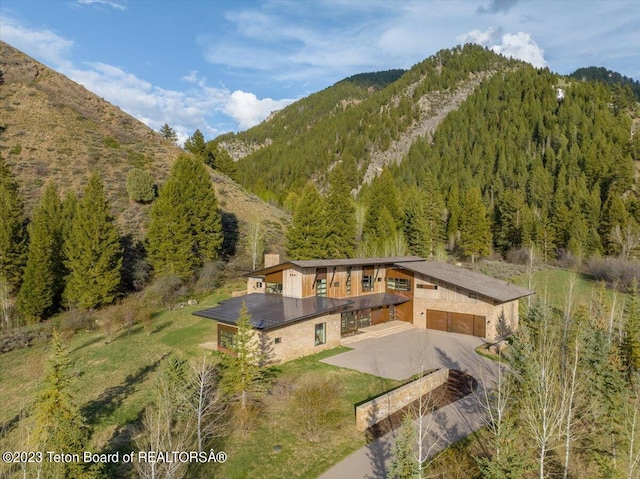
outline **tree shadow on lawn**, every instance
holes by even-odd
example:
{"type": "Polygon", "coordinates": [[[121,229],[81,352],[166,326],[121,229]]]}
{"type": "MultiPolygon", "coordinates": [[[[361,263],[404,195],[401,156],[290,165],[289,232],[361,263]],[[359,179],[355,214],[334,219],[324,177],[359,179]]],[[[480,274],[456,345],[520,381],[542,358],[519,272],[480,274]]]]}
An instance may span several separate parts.
{"type": "Polygon", "coordinates": [[[89,425],[94,425],[98,423],[103,419],[109,417],[120,407],[127,396],[132,393],[136,385],[140,384],[150,373],[157,369],[159,361],[141,367],[136,373],[127,376],[122,384],[105,389],[95,400],[88,403],[82,408],[82,415],[86,418],[89,425]]]}

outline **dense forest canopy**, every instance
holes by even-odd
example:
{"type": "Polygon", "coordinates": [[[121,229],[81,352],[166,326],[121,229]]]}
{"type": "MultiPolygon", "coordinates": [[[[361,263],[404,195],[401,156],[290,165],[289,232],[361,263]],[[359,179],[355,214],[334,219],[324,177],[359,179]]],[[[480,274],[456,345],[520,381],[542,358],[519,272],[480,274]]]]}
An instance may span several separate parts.
{"type": "Polygon", "coordinates": [[[603,67],[598,67],[592,66],[590,67],[578,69],[569,75],[572,78],[584,81],[598,81],[612,85],[617,85],[630,88],[634,95],[637,101],[640,101],[640,82],[616,72],[607,69],[603,67]]]}
{"type": "MultiPolygon", "coordinates": [[[[421,117],[417,103],[426,93],[451,89],[474,74],[506,68],[520,63],[501,57],[474,44],[448,50],[444,50],[416,65],[399,79],[381,90],[372,92],[352,82],[345,81],[291,105],[272,119],[234,137],[239,140],[261,143],[269,139],[269,146],[256,151],[238,162],[239,182],[266,199],[283,204],[291,190],[300,192],[310,177],[326,182],[325,174],[333,163],[341,162],[348,176],[349,185],[354,189],[359,186],[370,160],[371,151],[384,151],[421,117]]],[[[230,135],[220,140],[231,140],[230,135]]]]}
{"type": "MultiPolygon", "coordinates": [[[[489,80],[456,111],[451,113],[440,126],[432,142],[427,139],[414,144],[404,161],[392,174],[404,186],[435,182],[439,191],[446,199],[446,207],[449,214],[460,205],[457,192],[479,187],[492,219],[494,245],[504,250],[533,242],[549,256],[558,248],[567,248],[577,256],[599,252],[617,253],[622,246],[611,235],[616,228],[636,227],[640,218],[634,184],[634,171],[629,134],[631,127],[630,116],[618,105],[610,87],[597,83],[572,83],[563,86],[564,98],[556,92],[561,79],[547,71],[528,67],[495,76],[489,80]]],[[[448,221],[447,231],[450,236],[456,234],[455,226],[448,221]]]]}

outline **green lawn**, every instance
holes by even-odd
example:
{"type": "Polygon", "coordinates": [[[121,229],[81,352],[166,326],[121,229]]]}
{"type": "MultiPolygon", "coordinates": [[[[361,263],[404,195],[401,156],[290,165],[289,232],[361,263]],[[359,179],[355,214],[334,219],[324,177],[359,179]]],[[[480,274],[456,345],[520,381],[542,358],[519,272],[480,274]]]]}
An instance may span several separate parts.
{"type": "MultiPolygon", "coordinates": [[[[229,296],[230,288],[205,297],[198,305],[175,310],[157,312],[153,316],[153,328],[150,333],[140,325],[134,325],[127,331],[121,331],[109,342],[102,331],[82,331],[66,341],[73,375],[71,385],[73,395],[93,430],[91,449],[95,452],[132,449],[131,428],[139,419],[150,398],[149,387],[154,379],[159,360],[171,352],[190,358],[198,359],[203,353],[202,343],[216,341],[214,322],[191,315],[193,311],[211,306],[229,296]]],[[[277,366],[276,381],[294,388],[297,382],[315,375],[334,377],[341,387],[339,420],[336,429],[326,434],[320,443],[312,443],[303,438],[296,420],[291,414],[288,395],[274,391],[265,398],[265,408],[255,429],[247,437],[233,432],[224,447],[229,457],[225,465],[205,467],[205,474],[232,478],[249,477],[275,478],[288,477],[313,477],[366,443],[364,435],[354,429],[354,405],[400,383],[321,363],[321,359],[348,349],[338,348],[317,354],[277,366]],[[282,445],[281,453],[272,452],[275,445],[282,445]]],[[[23,409],[27,410],[37,396],[49,356],[48,345],[0,354],[0,424],[11,426],[23,409]]],[[[4,438],[0,437],[3,449],[10,450],[17,434],[15,429],[4,438]]]]}
{"type": "Polygon", "coordinates": [[[355,404],[360,403],[400,384],[400,382],[333,366],[320,362],[323,358],[346,351],[347,348],[340,347],[283,364],[279,369],[278,380],[292,382],[293,388],[300,379],[307,379],[315,375],[326,377],[331,377],[341,385],[340,415],[336,429],[326,431],[319,443],[312,443],[304,438],[297,420],[291,413],[290,402],[287,398],[268,396],[266,400],[265,421],[247,437],[236,436],[227,444],[229,459],[222,468],[222,476],[234,479],[259,477],[264,479],[289,477],[304,478],[314,478],[334,464],[366,444],[366,436],[355,429],[355,404]],[[281,452],[273,452],[276,445],[282,446],[281,452]]]}
{"type": "MultiPolygon", "coordinates": [[[[565,308],[568,292],[573,281],[573,306],[583,305],[587,306],[599,293],[600,287],[600,283],[594,280],[592,276],[580,273],[575,273],[561,269],[548,269],[535,272],[533,276],[533,288],[536,292],[538,297],[544,299],[552,306],[563,310],[565,308]]],[[[604,300],[609,307],[613,304],[614,293],[610,288],[605,288],[604,293],[604,300]]],[[[515,279],[518,284],[529,287],[529,279],[527,275],[522,275],[515,279]]],[[[621,306],[624,296],[623,294],[617,293],[616,302],[616,309],[621,306]]]]}

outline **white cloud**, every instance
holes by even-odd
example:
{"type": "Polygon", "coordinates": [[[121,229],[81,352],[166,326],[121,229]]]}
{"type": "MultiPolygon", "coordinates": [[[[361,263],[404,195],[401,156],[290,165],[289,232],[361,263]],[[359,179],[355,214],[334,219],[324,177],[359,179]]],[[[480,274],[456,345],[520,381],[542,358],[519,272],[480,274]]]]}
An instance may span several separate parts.
{"type": "Polygon", "coordinates": [[[515,34],[506,33],[502,38],[502,44],[491,47],[493,51],[502,55],[522,60],[529,63],[537,68],[542,68],[546,66],[544,58],[544,50],[532,39],[529,33],[519,32],[515,34]]]}
{"type": "Polygon", "coordinates": [[[485,31],[474,30],[459,36],[458,40],[464,43],[476,43],[489,48],[496,53],[509,57],[525,61],[537,68],[542,68],[546,66],[546,62],[544,58],[544,51],[533,39],[529,33],[522,32],[512,33],[503,33],[502,28],[495,28],[491,27],[485,31]]]}
{"type": "Polygon", "coordinates": [[[259,123],[267,117],[272,112],[283,108],[296,100],[289,99],[275,100],[269,98],[259,99],[252,93],[236,90],[230,96],[227,103],[224,108],[225,112],[236,120],[242,129],[248,128],[259,123]]]}
{"type": "Polygon", "coordinates": [[[166,122],[175,129],[181,143],[198,128],[208,138],[214,137],[223,132],[210,122],[215,114],[222,113],[236,120],[241,129],[252,127],[263,120],[273,111],[288,105],[294,100],[275,100],[268,98],[260,100],[252,93],[237,91],[232,94],[225,88],[215,88],[207,86],[205,78],[200,77],[195,69],[180,78],[191,85],[185,90],[169,90],[154,85],[118,67],[100,62],[89,62],[76,66],[69,58],[74,43],[48,30],[37,30],[29,28],[10,18],[0,15],[0,26],[3,40],[30,55],[37,58],[138,119],[156,131],[166,122]]]}
{"type": "Polygon", "coordinates": [[[0,25],[1,39],[22,51],[39,58],[43,61],[56,67],[69,66],[70,62],[66,58],[74,45],[74,42],[66,39],[47,29],[35,30],[25,27],[15,20],[4,15],[0,15],[0,25]]]}
{"type": "Polygon", "coordinates": [[[81,5],[103,5],[111,7],[115,9],[123,11],[126,10],[126,6],[122,4],[123,3],[118,1],[112,0],[77,0],[77,3],[81,5]]]}
{"type": "Polygon", "coordinates": [[[189,74],[182,77],[181,80],[185,81],[192,84],[196,84],[198,80],[198,72],[195,70],[193,70],[189,72],[189,74]]]}

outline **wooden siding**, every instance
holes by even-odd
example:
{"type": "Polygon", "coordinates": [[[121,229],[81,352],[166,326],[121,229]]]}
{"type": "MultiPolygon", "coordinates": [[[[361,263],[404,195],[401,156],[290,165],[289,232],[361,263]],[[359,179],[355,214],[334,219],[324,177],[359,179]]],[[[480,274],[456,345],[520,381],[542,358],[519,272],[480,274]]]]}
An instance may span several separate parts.
{"type": "Polygon", "coordinates": [[[302,277],[302,273],[292,268],[290,268],[283,271],[283,296],[287,297],[298,298],[303,298],[302,277]]]}

